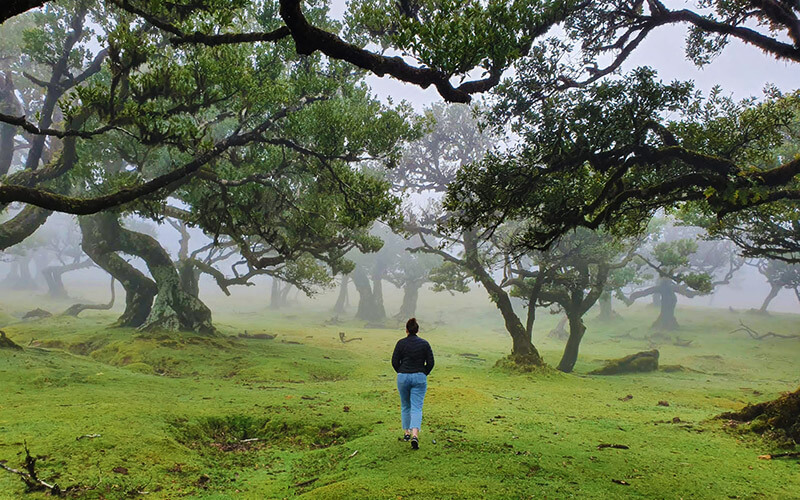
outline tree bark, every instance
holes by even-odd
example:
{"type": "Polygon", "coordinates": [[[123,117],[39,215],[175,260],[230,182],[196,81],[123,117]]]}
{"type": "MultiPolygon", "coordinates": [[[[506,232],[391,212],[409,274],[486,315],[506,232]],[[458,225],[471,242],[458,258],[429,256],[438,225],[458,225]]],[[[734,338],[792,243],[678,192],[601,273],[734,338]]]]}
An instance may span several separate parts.
{"type": "Polygon", "coordinates": [[[194,297],[199,297],[199,285],[200,271],[190,260],[182,259],[178,263],[177,268],[181,284],[181,288],[194,297]]]}
{"type": "Polygon", "coordinates": [[[506,329],[512,338],[512,351],[511,356],[512,360],[521,365],[528,365],[543,366],[544,362],[532,342],[532,337],[514,311],[510,298],[507,292],[495,282],[489,273],[485,270],[478,257],[477,240],[473,232],[466,232],[464,236],[465,260],[466,266],[476,279],[487,291],[503,317],[506,329]]]}
{"type": "Polygon", "coordinates": [[[271,289],[270,300],[270,309],[278,309],[281,307],[280,300],[281,297],[280,292],[281,285],[277,277],[272,277],[271,289]]]}
{"type": "MultiPolygon", "coordinates": [[[[15,147],[14,139],[17,134],[17,127],[6,123],[0,123],[0,178],[9,172],[13,160],[15,147]]],[[[0,111],[6,115],[21,116],[23,113],[21,105],[15,94],[15,89],[10,72],[0,76],[0,111]]]]}
{"type": "Polygon", "coordinates": [[[768,314],[767,310],[769,305],[773,299],[777,296],[780,291],[782,287],[780,285],[776,285],[772,284],[770,290],[770,291],[760,307],[759,312],[763,314],[768,314]]]}
{"type": "Polygon", "coordinates": [[[82,249],[92,260],[96,264],[121,283],[126,293],[126,306],[123,313],[116,322],[114,326],[125,327],[139,327],[143,325],[150,313],[154,299],[158,291],[155,283],[108,248],[98,227],[98,216],[80,217],[79,222],[82,232],[82,249]]]}
{"type": "Polygon", "coordinates": [[[662,298],[660,292],[655,292],[657,293],[652,294],[652,303],[651,301],[652,306],[657,307],[661,307],[662,298]]]}
{"type": "Polygon", "coordinates": [[[31,258],[27,255],[18,255],[12,263],[11,269],[4,281],[12,288],[18,290],[32,290],[36,289],[36,283],[30,271],[30,266],[31,258]]]}
{"type": "Polygon", "coordinates": [[[169,255],[153,237],[123,228],[119,223],[115,214],[102,213],[90,218],[97,220],[98,233],[103,239],[103,243],[109,250],[122,252],[142,258],[145,262],[157,288],[157,294],[147,319],[139,328],[145,330],[195,331],[199,333],[210,334],[215,332],[211,322],[211,312],[198,298],[193,296],[182,288],[177,270],[169,255]]]}
{"type": "Polygon", "coordinates": [[[566,326],[568,319],[567,315],[565,315],[560,318],[558,323],[554,328],[550,330],[548,336],[552,338],[561,339],[568,338],[568,333],[566,329],[566,326]]]}
{"type": "Polygon", "coordinates": [[[205,304],[182,288],[177,270],[169,255],[154,238],[147,235],[122,228],[114,218],[119,232],[120,251],[138,256],[144,260],[158,288],[158,293],[148,318],[140,329],[147,330],[192,331],[204,334],[216,333],[211,320],[211,312],[205,304]]]}
{"type": "Polygon", "coordinates": [[[406,283],[403,288],[404,292],[403,299],[400,310],[397,315],[397,318],[402,319],[407,319],[415,317],[419,294],[419,291],[422,286],[421,282],[413,280],[406,283]]]}
{"type": "Polygon", "coordinates": [[[677,330],[679,326],[675,316],[675,311],[677,303],[677,295],[675,291],[675,284],[668,278],[660,278],[658,286],[659,290],[657,293],[660,297],[660,314],[652,326],[653,329],[667,331],[677,330]]]}
{"type": "MultiPolygon", "coordinates": [[[[12,218],[4,223],[0,224],[0,251],[4,250],[21,242],[31,235],[40,227],[44,224],[52,212],[48,210],[43,209],[30,205],[26,205],[23,209],[12,218]]],[[[4,208],[0,206],[0,212],[4,208]]]]}
{"type": "Polygon", "coordinates": [[[356,317],[362,320],[373,322],[383,321],[385,318],[385,310],[379,307],[377,303],[370,284],[370,280],[362,269],[356,267],[351,277],[359,295],[359,299],[356,317]]]}
{"type": "Polygon", "coordinates": [[[341,314],[345,312],[345,309],[349,302],[348,291],[348,286],[350,278],[349,275],[343,275],[341,279],[339,294],[336,302],[334,306],[333,312],[337,314],[341,314]]]}
{"type": "Polygon", "coordinates": [[[280,303],[283,308],[289,304],[289,300],[288,296],[294,286],[290,283],[286,283],[282,289],[280,293],[280,303]]]}
{"type": "Polygon", "coordinates": [[[580,343],[585,332],[586,328],[582,320],[582,313],[579,311],[567,311],[567,315],[569,324],[569,336],[562,357],[558,366],[558,370],[567,373],[572,372],[578,356],[580,343]]]}
{"type": "Polygon", "coordinates": [[[385,307],[384,305],[382,283],[382,278],[379,274],[373,277],[372,283],[372,291],[375,303],[377,310],[377,314],[382,318],[386,317],[385,307]]]}

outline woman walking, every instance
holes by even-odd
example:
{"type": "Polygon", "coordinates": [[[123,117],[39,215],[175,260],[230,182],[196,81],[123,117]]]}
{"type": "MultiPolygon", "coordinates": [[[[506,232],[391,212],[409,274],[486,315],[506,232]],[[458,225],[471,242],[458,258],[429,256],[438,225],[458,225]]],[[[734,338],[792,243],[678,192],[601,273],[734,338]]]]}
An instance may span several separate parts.
{"type": "Polygon", "coordinates": [[[401,418],[405,441],[410,441],[413,449],[419,449],[419,440],[418,436],[422,418],[422,408],[427,388],[427,376],[432,370],[434,366],[434,359],[432,349],[427,341],[417,336],[419,326],[415,318],[411,318],[406,325],[406,337],[397,342],[392,357],[392,365],[397,374],[397,385],[401,401],[401,418]]]}

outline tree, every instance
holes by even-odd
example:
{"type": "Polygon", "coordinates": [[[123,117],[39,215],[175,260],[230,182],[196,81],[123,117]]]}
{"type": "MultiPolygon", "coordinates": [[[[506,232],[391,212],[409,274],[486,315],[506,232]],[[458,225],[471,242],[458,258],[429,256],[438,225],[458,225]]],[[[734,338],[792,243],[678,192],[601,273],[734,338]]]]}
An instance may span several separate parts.
{"type": "Polygon", "coordinates": [[[762,260],[757,263],[757,269],[766,279],[770,286],[770,290],[758,311],[762,314],[767,314],[769,305],[782,289],[792,289],[800,302],[800,265],[788,263],[780,260],[762,260]]]}
{"type": "Polygon", "coordinates": [[[434,255],[408,251],[409,248],[417,248],[423,243],[417,238],[412,237],[408,240],[403,239],[399,240],[403,247],[396,261],[387,272],[386,279],[394,285],[403,290],[403,298],[399,311],[393,316],[398,320],[403,321],[416,315],[419,292],[425,284],[431,282],[431,272],[442,264],[441,259],[434,255]]]}
{"type": "MultiPolygon", "coordinates": [[[[97,75],[108,52],[103,49],[93,56],[87,48],[93,33],[86,25],[97,13],[89,8],[85,2],[69,1],[62,6],[53,7],[45,13],[34,14],[32,18],[3,24],[2,30],[10,42],[2,44],[2,110],[21,114],[38,116],[38,124],[29,124],[36,130],[49,130],[54,122],[65,121],[65,130],[74,131],[84,126],[87,117],[79,113],[65,120],[58,102],[85,81],[97,75]]],[[[46,134],[36,134],[18,127],[20,116],[3,119],[0,141],[4,150],[0,157],[0,175],[4,175],[3,184],[29,187],[42,183],[64,174],[76,164],[76,138],[72,136],[50,137],[46,134]],[[21,169],[11,173],[13,167],[21,169]]],[[[0,226],[0,249],[5,249],[27,238],[46,221],[51,211],[28,204],[0,226]]],[[[9,203],[0,201],[0,211],[5,211],[9,203]]]]}
{"type": "MultiPolygon", "coordinates": [[[[107,6],[147,22],[151,29],[163,32],[166,46],[218,47],[262,42],[280,45],[291,40],[295,52],[305,55],[321,53],[333,60],[424,87],[434,85],[446,100],[466,102],[474,95],[498,87],[504,71],[514,65],[516,80],[522,82],[533,102],[565,89],[587,86],[612,73],[651,31],[666,24],[685,23],[693,27],[688,53],[700,65],[723,48],[728,37],[737,37],[775,56],[797,61],[798,47],[784,39],[796,40],[797,6],[755,1],[713,2],[707,14],[688,10],[672,11],[659,1],[595,2],[563,0],[544,3],[533,1],[478,3],[468,0],[445,3],[426,3],[365,0],[351,3],[342,31],[338,23],[330,23],[313,8],[303,8],[300,0],[281,0],[262,11],[259,24],[253,23],[253,4],[244,1],[235,5],[131,0],[108,0],[107,6]],[[408,55],[412,62],[363,49],[370,41],[408,55]],[[579,49],[581,65],[565,65],[560,55],[573,48],[579,49]],[[566,36],[558,41],[542,39],[555,26],[563,26],[566,36]],[[451,81],[477,70],[485,76],[455,86],[451,81]],[[747,21],[759,22],[759,30],[742,26],[747,21]],[[600,69],[599,62],[610,57],[612,63],[600,69]],[[255,31],[239,32],[242,27],[255,31]]],[[[752,192],[764,188],[770,191],[768,198],[791,199],[795,189],[778,189],[792,179],[798,166],[791,162],[766,174],[754,174],[743,177],[716,175],[701,167],[707,158],[688,147],[687,151],[658,151],[659,161],[682,161],[692,168],[704,170],[698,175],[661,183],[658,187],[636,188],[617,193],[610,182],[606,193],[614,199],[604,207],[591,203],[588,211],[547,232],[544,239],[551,243],[558,233],[586,222],[593,227],[626,209],[615,205],[638,196],[643,188],[643,200],[656,193],[666,200],[676,184],[699,186],[689,199],[714,188],[718,194],[709,198],[714,211],[741,210],[754,203],[752,192]],[[736,196],[720,193],[732,185],[736,196]],[[735,199],[751,200],[742,207],[735,199]]],[[[189,175],[235,143],[252,139],[252,134],[219,142],[214,150],[159,177],[90,199],[77,199],[17,183],[0,186],[0,201],[26,201],[42,208],[87,213],[119,205],[153,193],[189,175]]],[[[3,120],[35,133],[65,137],[72,133],[61,130],[43,130],[19,117],[3,116],[3,120]]],[[[111,130],[119,124],[104,119],[98,129],[73,131],[82,137],[111,130]]],[[[15,2],[8,15],[24,11],[40,2],[15,2]]],[[[516,99],[515,110],[529,107],[525,99],[516,99]]],[[[126,74],[126,64],[118,65],[118,74],[126,74]]],[[[109,81],[117,86],[124,78],[109,81]]],[[[142,37],[127,36],[129,42],[142,37]]],[[[513,86],[503,85],[504,92],[513,86]]]]}
{"type": "Polygon", "coordinates": [[[440,225],[453,215],[442,209],[440,200],[458,171],[467,163],[479,161],[492,145],[494,138],[480,129],[473,109],[462,105],[434,105],[426,114],[431,124],[426,135],[408,146],[397,168],[388,174],[396,191],[414,189],[429,197],[428,204],[418,210],[406,210],[404,230],[417,238],[420,244],[409,249],[413,253],[421,253],[441,259],[441,264],[427,272],[434,291],[469,291],[469,281],[480,283],[502,315],[506,328],[512,339],[512,360],[521,365],[539,366],[543,364],[542,358],[532,342],[530,335],[515,312],[509,292],[494,279],[493,272],[504,263],[504,250],[482,236],[479,229],[465,230],[457,234],[445,234],[440,225]]]}
{"type": "Polygon", "coordinates": [[[728,241],[698,241],[699,232],[697,228],[673,228],[672,234],[661,234],[659,240],[653,240],[651,248],[646,248],[637,254],[642,270],[655,271],[655,276],[646,275],[650,280],[650,286],[632,292],[622,298],[629,305],[640,298],[656,295],[660,297],[660,314],[651,326],[658,331],[671,331],[679,328],[675,313],[679,294],[688,298],[711,293],[715,287],[729,283],[735,272],[739,270],[744,262],[736,253],[733,245],[728,241]]]}
{"type": "MultiPolygon", "coordinates": [[[[120,210],[161,221],[165,215],[202,229],[216,244],[223,241],[240,254],[249,271],[230,279],[243,283],[257,273],[271,274],[310,293],[315,286],[329,282],[325,265],[335,274],[353,266],[343,257],[349,249],[376,250],[381,243],[367,234],[367,228],[379,217],[391,218],[398,202],[387,194],[387,184],[359,167],[363,161],[392,161],[401,140],[414,135],[408,107],[388,108],[373,99],[361,81],[363,75],[315,56],[292,62],[281,45],[174,46],[168,41],[172,34],[138,20],[123,9],[95,12],[81,2],[65,6],[96,21],[107,65],[77,83],[73,92],[58,104],[67,120],[80,120],[89,130],[61,131],[49,129],[50,123],[13,122],[39,139],[63,137],[64,151],[50,166],[38,170],[29,165],[17,174],[37,185],[54,178],[59,186],[86,200],[108,199],[136,201],[120,210]],[[177,209],[169,204],[177,200],[188,209],[177,209]],[[140,194],[156,193],[144,200],[140,194]]],[[[210,318],[197,297],[196,271],[209,272],[223,287],[233,283],[201,260],[179,259],[182,275],[157,241],[119,226],[116,214],[85,219],[83,246],[96,263],[114,275],[132,296],[122,324],[133,325],[148,317],[143,326],[211,331],[210,318]],[[145,257],[153,279],[149,281],[115,257],[118,252],[145,257]],[[154,284],[158,295],[150,308],[154,284]]],[[[41,38],[54,40],[59,28],[53,11],[39,15],[41,38]]],[[[82,48],[68,51],[74,60],[88,59],[82,48]]],[[[270,22],[245,14],[245,23],[270,22]]],[[[65,195],[47,192],[41,196],[49,199],[65,195]]],[[[324,20],[326,11],[319,9],[313,15],[324,20]]],[[[41,44],[45,53],[55,42],[41,44]]]]}
{"type": "MultiPolygon", "coordinates": [[[[241,33],[227,30],[236,27],[235,15],[215,16],[217,10],[253,9],[252,3],[242,2],[233,6],[208,3],[139,2],[134,0],[108,0],[119,7],[146,18],[150,23],[173,34],[172,43],[215,44],[273,42],[291,37],[299,54],[309,55],[319,50],[330,58],[343,60],[381,76],[388,74],[395,78],[425,88],[433,84],[447,101],[468,102],[471,94],[487,91],[500,83],[503,72],[513,64],[525,64],[532,60],[543,66],[541,73],[563,86],[575,86],[592,82],[614,71],[652,31],[661,26],[680,23],[689,25],[691,29],[686,54],[699,65],[706,63],[724,48],[729,38],[737,38],[773,56],[792,61],[800,61],[800,36],[796,24],[799,9],[795,4],[755,0],[708,3],[700,13],[689,9],[671,10],[659,0],[550,2],[528,1],[477,3],[469,0],[441,3],[375,0],[361,0],[351,3],[346,18],[348,29],[343,39],[334,29],[307,19],[300,0],[279,0],[278,7],[266,11],[278,25],[269,31],[241,33]],[[551,48],[563,53],[570,48],[569,39],[581,50],[580,60],[590,64],[565,71],[552,71],[559,58],[552,58],[551,48]],[[365,50],[366,42],[373,42],[408,55],[414,62],[365,50]],[[205,14],[216,22],[193,32],[183,26],[194,14],[205,14]],[[555,26],[562,24],[567,37],[554,45],[551,38],[534,45],[555,26]],[[449,80],[474,72],[485,72],[485,78],[464,82],[455,88],[449,80]],[[610,59],[611,63],[600,69],[597,61],[610,59]]],[[[15,0],[3,11],[0,22],[43,4],[48,0],[15,0]]]]}
{"type": "Polygon", "coordinates": [[[525,327],[515,311],[506,280],[499,282],[492,275],[508,261],[508,254],[483,235],[475,231],[465,231],[458,238],[434,245],[426,239],[422,232],[418,233],[424,245],[415,250],[440,256],[445,263],[432,271],[431,278],[435,285],[434,290],[446,290],[469,291],[468,282],[473,281],[482,286],[503,317],[506,330],[512,338],[512,349],[509,359],[518,366],[544,366],[544,361],[532,341],[532,323],[529,309],[529,329],[525,327]]]}
{"type": "MultiPolygon", "coordinates": [[[[55,298],[67,298],[68,294],[62,279],[64,274],[91,267],[93,263],[84,253],[80,246],[80,232],[78,227],[72,219],[63,216],[58,218],[58,226],[50,228],[45,237],[45,243],[39,250],[48,252],[57,262],[41,269],[41,273],[48,287],[48,295],[55,298]]],[[[52,215],[50,219],[51,225],[54,221],[52,215]]],[[[41,230],[49,228],[45,225],[41,230]]]]}
{"type": "MultiPolygon", "coordinates": [[[[609,287],[609,277],[612,272],[625,268],[632,259],[636,245],[631,242],[618,241],[606,234],[584,229],[580,229],[564,235],[546,251],[527,252],[524,258],[515,259],[506,273],[509,277],[502,286],[513,286],[512,294],[523,299],[528,307],[527,332],[532,333],[536,307],[557,304],[565,312],[569,325],[569,336],[558,369],[564,372],[571,372],[577,360],[580,344],[586,330],[583,317],[609,287]]],[[[522,248],[516,247],[511,234],[513,253],[523,252],[522,248]]]]}

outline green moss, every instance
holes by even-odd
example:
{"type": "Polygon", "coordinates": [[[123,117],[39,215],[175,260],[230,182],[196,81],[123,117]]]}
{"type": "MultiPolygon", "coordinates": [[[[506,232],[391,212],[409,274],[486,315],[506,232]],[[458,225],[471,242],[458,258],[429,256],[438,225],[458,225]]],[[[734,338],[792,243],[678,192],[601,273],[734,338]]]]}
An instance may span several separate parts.
{"type": "MultiPolygon", "coordinates": [[[[654,312],[647,308],[625,310],[623,318],[613,323],[588,321],[588,328],[573,375],[542,369],[520,374],[491,366],[507,356],[512,344],[492,304],[443,308],[436,297],[421,302],[418,314],[424,329],[438,317],[444,324],[423,333],[436,353],[436,368],[430,376],[423,421],[421,449],[414,453],[399,437],[399,403],[388,357],[402,330],[368,330],[358,321],[323,327],[329,313],[307,310],[294,319],[260,309],[249,315],[232,306],[215,308],[221,338],[185,333],[144,333],[124,328],[108,328],[119,312],[87,313],[85,319],[53,318],[3,328],[19,345],[49,345],[49,349],[0,350],[0,459],[19,467],[23,441],[41,458],[38,467],[43,479],[57,479],[62,486],[86,485],[76,499],[124,499],[148,490],[147,498],[398,498],[410,499],[453,498],[706,498],[747,497],[792,498],[800,488],[796,462],[756,460],[776,444],[749,433],[731,434],[724,421],[709,420],[722,412],[741,409],[746,403],[773,400],[796,383],[799,343],[777,339],[758,342],[726,334],[738,326],[738,315],[679,308],[680,337],[693,340],[691,348],[659,345],[660,361],[687,369],[607,378],[584,376],[608,359],[650,348],[646,331],[654,312]],[[267,330],[278,335],[274,341],[232,338],[240,333],[267,330]],[[600,443],[626,444],[630,449],[597,449],[600,443]],[[342,345],[337,332],[364,339],[342,345]],[[487,362],[478,363],[458,354],[477,353],[487,362]],[[610,479],[625,479],[631,486],[615,485],[610,479]]],[[[557,364],[564,346],[560,340],[543,338],[559,318],[542,315],[533,337],[545,361],[557,364]]],[[[26,495],[17,477],[0,474],[0,499],[45,499],[38,493],[26,495]]],[[[758,326],[765,331],[794,331],[798,316],[772,315],[758,326]]]]}
{"type": "Polygon", "coordinates": [[[629,373],[639,373],[655,371],[658,369],[659,350],[652,350],[650,351],[644,351],[616,359],[608,360],[602,368],[589,372],[590,375],[611,375],[629,373]]]}

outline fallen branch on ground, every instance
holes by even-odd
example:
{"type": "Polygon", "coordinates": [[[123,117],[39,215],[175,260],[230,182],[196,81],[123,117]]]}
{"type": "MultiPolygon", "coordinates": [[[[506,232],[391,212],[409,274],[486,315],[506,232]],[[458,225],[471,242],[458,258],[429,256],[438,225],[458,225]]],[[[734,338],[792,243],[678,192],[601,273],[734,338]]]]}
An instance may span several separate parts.
{"type": "Polygon", "coordinates": [[[757,458],[765,460],[769,460],[777,458],[800,458],[800,452],[784,452],[786,453],[770,454],[761,455],[757,458]]]}
{"type": "Polygon", "coordinates": [[[339,332],[339,336],[341,343],[345,343],[357,340],[363,340],[361,337],[346,339],[346,335],[345,332],[339,332]]]}
{"type": "Polygon", "coordinates": [[[757,331],[744,324],[742,320],[739,321],[741,327],[729,332],[729,334],[735,333],[740,331],[744,331],[752,338],[756,340],[762,340],[769,337],[773,337],[786,339],[793,338],[800,338],[800,335],[785,335],[776,333],[771,331],[764,334],[761,334],[757,331]]]}
{"type": "Polygon", "coordinates": [[[25,470],[18,470],[5,465],[6,461],[0,461],[0,468],[12,473],[20,476],[21,480],[25,483],[27,491],[47,491],[54,496],[60,496],[64,493],[57,484],[49,484],[39,478],[35,469],[36,459],[30,453],[26,443],[24,447],[26,454],[24,465],[25,470]]]}
{"type": "Polygon", "coordinates": [[[82,440],[83,439],[92,439],[101,437],[101,434],[87,434],[85,435],[79,436],[75,439],[78,441],[82,440]]]}
{"type": "Polygon", "coordinates": [[[600,444],[596,447],[599,449],[609,448],[620,449],[629,449],[629,446],[621,444],[612,444],[602,443],[604,444],[600,444]]]}

